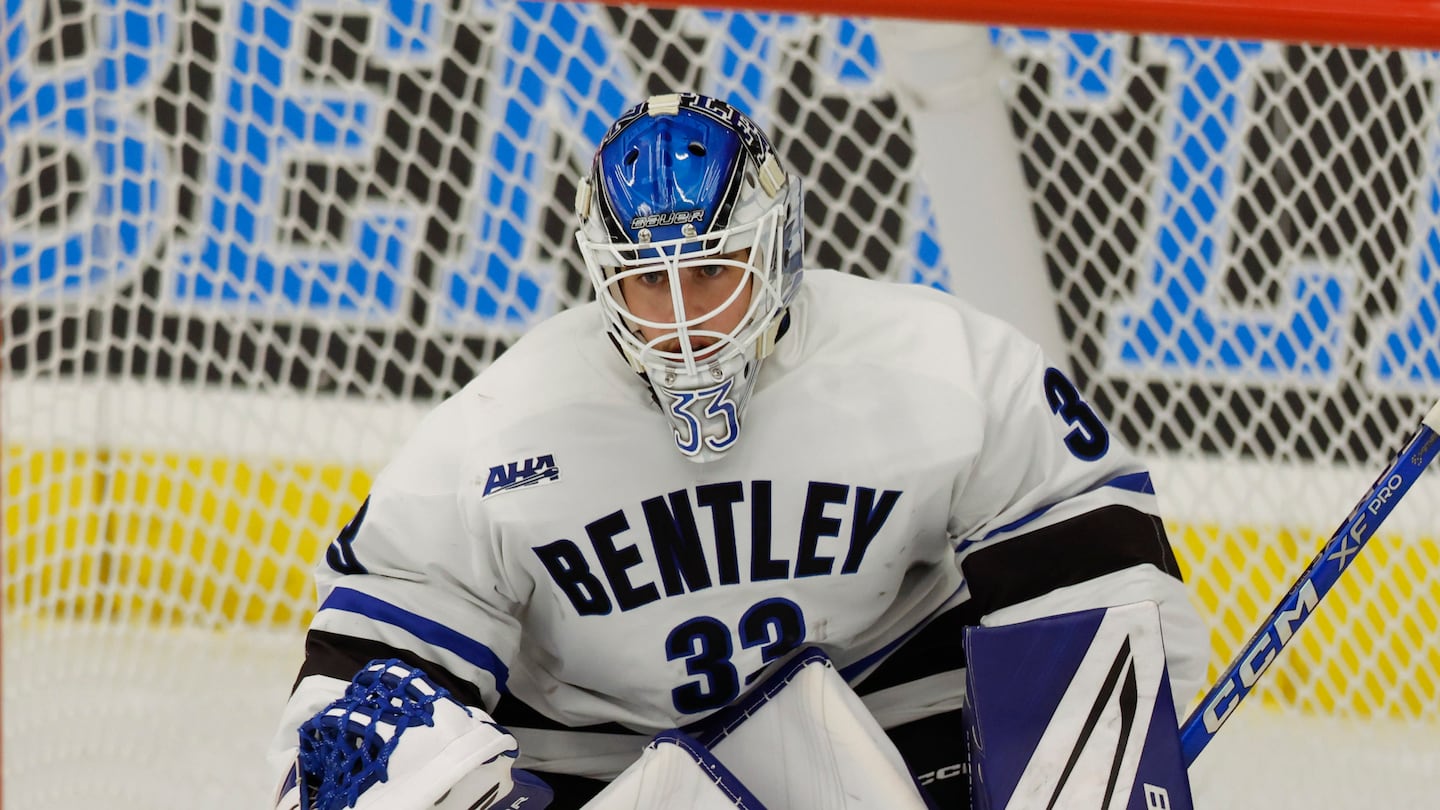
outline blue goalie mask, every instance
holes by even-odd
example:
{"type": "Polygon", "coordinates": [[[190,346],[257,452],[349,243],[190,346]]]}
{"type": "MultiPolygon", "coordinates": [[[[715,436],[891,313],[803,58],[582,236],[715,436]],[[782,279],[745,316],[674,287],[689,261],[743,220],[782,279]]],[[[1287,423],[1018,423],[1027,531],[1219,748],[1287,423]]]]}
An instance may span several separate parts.
{"type": "Polygon", "coordinates": [[[696,462],[717,459],[733,446],[762,361],[772,351],[785,312],[798,287],[804,236],[800,179],[786,172],[763,132],[748,117],[722,101],[690,93],[655,96],[624,113],[602,139],[589,176],[581,181],[577,194],[578,242],[609,331],[634,369],[645,376],[672,424],[677,448],[696,462]]]}

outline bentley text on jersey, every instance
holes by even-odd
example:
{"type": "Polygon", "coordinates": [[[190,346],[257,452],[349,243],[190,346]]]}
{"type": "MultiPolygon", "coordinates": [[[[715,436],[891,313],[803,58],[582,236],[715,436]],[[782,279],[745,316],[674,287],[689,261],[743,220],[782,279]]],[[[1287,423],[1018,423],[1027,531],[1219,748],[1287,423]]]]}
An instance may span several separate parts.
{"type": "Polygon", "coordinates": [[[871,542],[877,537],[901,496],[901,491],[809,481],[803,503],[781,505],[799,510],[797,542],[779,544],[772,536],[774,509],[771,480],[716,482],[645,499],[635,508],[614,511],[584,526],[590,548],[588,554],[573,540],[564,537],[533,549],[549,574],[580,615],[607,615],[613,610],[628,611],[661,599],[721,585],[858,572],[871,542]],[[742,538],[736,537],[737,510],[749,511],[748,570],[742,571],[742,538]],[[635,580],[632,570],[648,560],[659,573],[659,582],[635,580]],[[697,509],[706,511],[713,530],[713,544],[703,543],[697,509]],[[776,548],[794,548],[793,555],[776,554],[776,548]],[[649,540],[634,540],[646,532],[649,540]]]}

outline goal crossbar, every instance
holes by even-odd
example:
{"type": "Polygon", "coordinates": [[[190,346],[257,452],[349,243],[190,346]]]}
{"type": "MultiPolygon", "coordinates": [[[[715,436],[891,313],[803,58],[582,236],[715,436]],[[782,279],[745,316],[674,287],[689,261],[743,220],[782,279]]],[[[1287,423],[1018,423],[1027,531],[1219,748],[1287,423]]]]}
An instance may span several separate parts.
{"type": "MultiPolygon", "coordinates": [[[[740,10],[891,17],[1031,27],[1064,28],[1258,39],[1263,38],[1297,42],[1421,48],[1440,47],[1440,2],[1429,0],[1387,0],[1383,2],[1356,2],[1352,0],[1277,0],[1257,3],[1244,0],[1093,0],[1084,3],[1051,0],[1017,3],[1006,0],[895,0],[879,5],[867,0],[736,0],[725,5],[740,10]]],[[[649,5],[711,7],[705,1],[664,0],[649,5]]]]}

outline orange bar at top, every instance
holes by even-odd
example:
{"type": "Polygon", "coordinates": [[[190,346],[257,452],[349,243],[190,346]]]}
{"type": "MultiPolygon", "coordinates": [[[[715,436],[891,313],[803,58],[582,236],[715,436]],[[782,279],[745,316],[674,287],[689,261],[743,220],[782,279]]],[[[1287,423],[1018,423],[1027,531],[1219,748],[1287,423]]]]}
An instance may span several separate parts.
{"type": "Polygon", "coordinates": [[[757,11],[782,11],[851,16],[884,16],[1044,28],[1063,28],[1275,40],[1324,44],[1368,45],[1440,49],[1440,0],[719,0],[646,0],[649,5],[720,7],[757,11]]]}

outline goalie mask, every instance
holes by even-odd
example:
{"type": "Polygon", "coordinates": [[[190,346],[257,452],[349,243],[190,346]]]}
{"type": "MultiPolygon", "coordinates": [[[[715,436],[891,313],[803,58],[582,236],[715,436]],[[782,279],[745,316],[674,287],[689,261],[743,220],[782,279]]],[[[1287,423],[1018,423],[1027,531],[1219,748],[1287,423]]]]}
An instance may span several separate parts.
{"type": "Polygon", "coordinates": [[[609,331],[633,368],[645,376],[672,425],[677,448],[688,458],[701,462],[718,458],[738,441],[741,421],[763,359],[772,351],[785,311],[799,284],[802,241],[801,182],[784,170],[763,132],[747,117],[724,102],[690,93],[655,96],[621,115],[602,140],[588,177],[581,181],[575,203],[580,224],[577,239],[609,331]]]}

